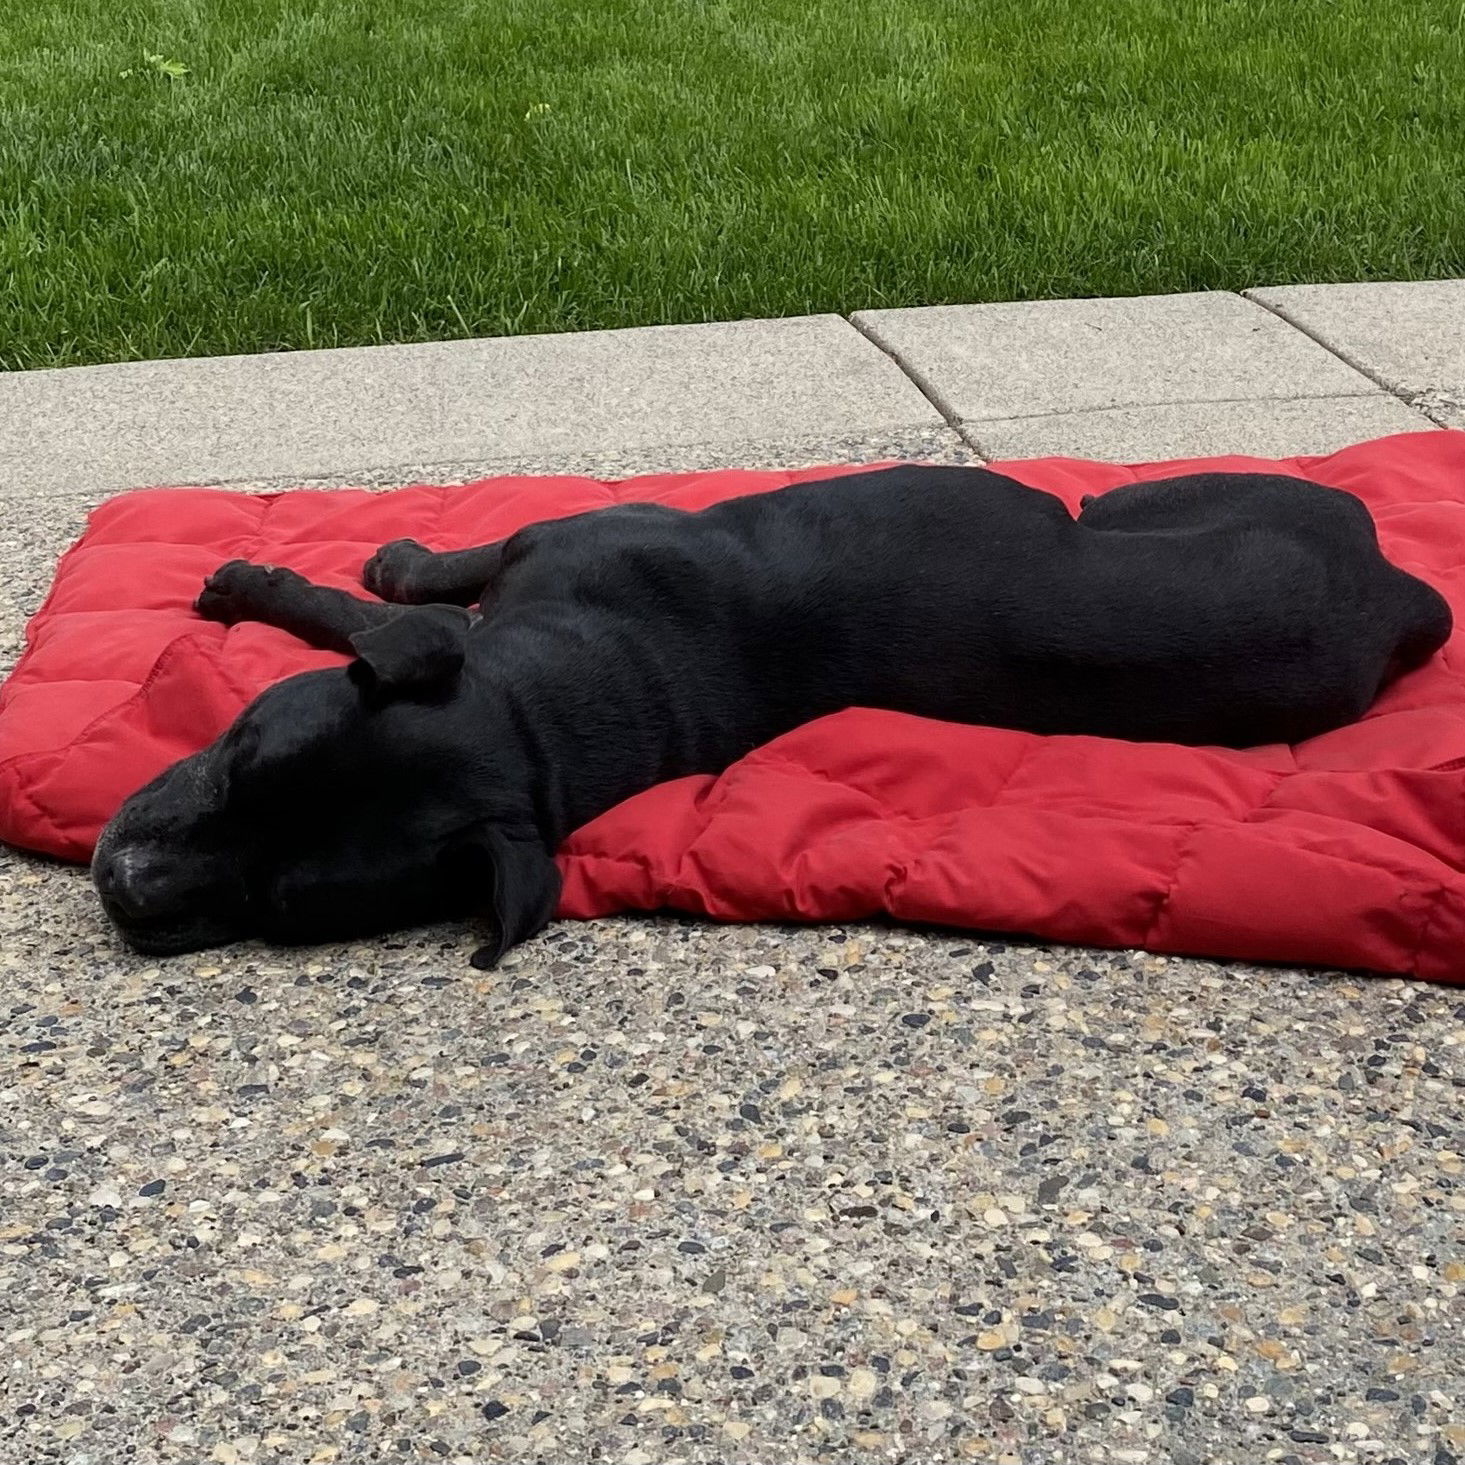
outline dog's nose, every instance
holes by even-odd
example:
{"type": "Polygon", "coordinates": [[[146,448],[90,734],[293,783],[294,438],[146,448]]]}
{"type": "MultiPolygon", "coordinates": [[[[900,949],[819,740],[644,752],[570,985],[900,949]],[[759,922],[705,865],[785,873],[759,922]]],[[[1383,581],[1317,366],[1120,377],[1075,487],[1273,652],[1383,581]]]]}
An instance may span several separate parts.
{"type": "Polygon", "coordinates": [[[145,848],[126,847],[107,854],[93,869],[94,881],[99,893],[110,909],[123,919],[144,919],[156,902],[155,898],[166,878],[166,862],[145,848]]]}

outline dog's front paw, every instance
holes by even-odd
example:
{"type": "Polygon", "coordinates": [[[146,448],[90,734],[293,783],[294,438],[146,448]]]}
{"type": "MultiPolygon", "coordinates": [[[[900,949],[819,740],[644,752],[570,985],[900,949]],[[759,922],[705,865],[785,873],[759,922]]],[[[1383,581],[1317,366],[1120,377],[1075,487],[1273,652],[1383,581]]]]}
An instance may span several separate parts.
{"type": "Polygon", "coordinates": [[[261,606],[275,599],[289,586],[302,579],[292,570],[235,559],[225,564],[207,578],[194,608],[202,617],[227,625],[257,617],[261,606]]]}
{"type": "Polygon", "coordinates": [[[363,565],[362,580],[366,589],[385,602],[400,604],[418,604],[433,598],[424,592],[422,571],[435,556],[427,547],[412,539],[399,539],[383,546],[363,565]]]}

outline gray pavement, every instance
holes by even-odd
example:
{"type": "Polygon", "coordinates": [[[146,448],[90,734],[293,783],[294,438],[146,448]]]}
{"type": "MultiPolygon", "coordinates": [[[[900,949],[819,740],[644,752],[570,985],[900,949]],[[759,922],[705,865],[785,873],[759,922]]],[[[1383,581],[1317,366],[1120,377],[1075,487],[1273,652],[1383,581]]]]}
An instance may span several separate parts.
{"type": "Polygon", "coordinates": [[[1247,291],[1247,295],[1302,330],[1392,392],[1410,400],[1439,421],[1455,427],[1465,427],[1465,279],[1423,283],[1382,282],[1378,283],[1284,287],[1247,291]]]}
{"type": "Polygon", "coordinates": [[[1196,453],[1239,452],[1270,456],[1325,452],[1368,437],[1425,428],[1429,421],[1353,366],[1264,307],[1234,294],[1215,292],[1132,299],[1036,302],[860,312],[853,321],[905,366],[967,438],[989,457],[1064,454],[1133,460],[1196,453]]]}
{"type": "Polygon", "coordinates": [[[836,316],[116,365],[0,375],[0,493],[109,492],[141,485],[358,477],[401,479],[417,468],[448,477],[464,462],[507,468],[525,461],[586,462],[635,453],[676,464],[870,435],[913,439],[948,426],[985,456],[1067,454],[1134,460],[1224,449],[1273,456],[1329,451],[1349,441],[1455,420],[1465,388],[1465,360],[1453,326],[1465,313],[1461,285],[1349,286],[1109,300],[1040,302],[858,312],[848,322],[836,316]]]}
{"type": "MultiPolygon", "coordinates": [[[[451,928],[291,953],[251,946],[158,964],[128,955],[111,939],[80,872],[11,853],[0,859],[0,1052],[0,1462],[623,1461],[973,1460],[1005,1465],[1449,1461],[1465,1456],[1465,1139],[1465,992],[1420,984],[867,927],[795,929],[633,919],[556,926],[490,975],[470,969],[471,933],[451,928]]],[[[1150,334],[1150,368],[1121,382],[1130,347],[1089,355],[1096,386],[1071,362],[1027,396],[962,397],[960,361],[983,333],[958,314],[954,342],[908,329],[897,352],[929,391],[944,371],[950,395],[928,413],[888,384],[892,356],[849,327],[872,366],[828,382],[845,404],[826,432],[796,404],[775,421],[705,385],[662,442],[643,415],[619,438],[608,414],[598,444],[555,438],[540,456],[490,423],[472,442],[381,438],[357,461],[365,426],[321,433],[307,474],[222,433],[232,472],[202,432],[169,449],[164,480],[395,482],[500,471],[631,471],[1034,452],[1303,451],[1321,429],[1366,437],[1453,389],[1447,370],[1391,378],[1387,348],[1406,357],[1441,310],[1465,311],[1442,296],[1409,319],[1414,343],[1357,337],[1343,363],[1319,318],[1302,331],[1234,298],[1163,307],[1244,332],[1190,376],[1163,354],[1184,323],[1150,334]],[[871,427],[856,426],[863,391],[874,392],[871,427]]],[[[115,478],[84,481],[88,425],[50,413],[42,453],[8,420],[5,455],[53,465],[0,491],[0,655],[12,656],[62,547],[115,478]]],[[[1142,339],[1145,305],[1124,305],[1113,318],[1142,339]]],[[[1104,303],[1076,314],[1109,330],[1104,303]]],[[[993,350],[1027,349],[1012,328],[993,350]]]]}
{"type": "Polygon", "coordinates": [[[1329,453],[1350,444],[1395,433],[1427,430],[1434,424],[1396,398],[1383,392],[1335,397],[1164,403],[1027,416],[963,423],[963,434],[988,461],[1056,454],[1121,462],[1151,461],[1185,457],[1238,454],[1270,458],[1329,453]]]}
{"type": "Polygon", "coordinates": [[[836,315],[803,318],[143,363],[0,375],[0,453],[7,488],[23,491],[108,490],[146,483],[215,482],[277,476],[313,477],[414,462],[449,463],[713,445],[941,427],[941,417],[894,364],[836,315]]]}

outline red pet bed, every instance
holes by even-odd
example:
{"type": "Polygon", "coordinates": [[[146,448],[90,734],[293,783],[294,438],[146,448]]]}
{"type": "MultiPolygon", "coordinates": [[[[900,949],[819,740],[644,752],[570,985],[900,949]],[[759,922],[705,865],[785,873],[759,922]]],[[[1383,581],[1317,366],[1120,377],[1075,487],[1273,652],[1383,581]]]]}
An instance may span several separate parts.
{"type": "MultiPolygon", "coordinates": [[[[1455,659],[1458,637],[1432,663],[1395,684],[1363,722],[1296,746],[1234,751],[1030,735],[855,709],[804,727],[755,752],[720,776],[690,777],[645,792],[580,830],[562,851],[565,917],[672,907],[728,920],[852,920],[884,912],[902,920],[1018,932],[1066,942],[1388,971],[1450,981],[1465,977],[1465,676],[1455,659]]],[[[360,564],[383,541],[410,535],[440,549],[497,539],[528,522],[633,499],[693,507],[830,473],[822,470],[653,476],[613,485],[583,478],[499,478],[462,486],[248,496],[211,490],[148,490],[104,504],[61,564],[48,600],[28,627],[28,649],[0,696],[0,838],[70,860],[87,860],[99,829],[130,791],[218,734],[256,692],[281,677],[336,661],[268,627],[206,624],[189,609],[206,573],[234,556],[286,564],[321,582],[357,588],[360,564]]],[[[1127,467],[1050,458],[1000,466],[1077,509],[1079,496],[1191,468],[1277,468],[1354,492],[1372,508],[1388,556],[1440,588],[1465,625],[1465,434],[1442,431],[1400,436],[1278,465],[1240,458],[1127,467]]]]}

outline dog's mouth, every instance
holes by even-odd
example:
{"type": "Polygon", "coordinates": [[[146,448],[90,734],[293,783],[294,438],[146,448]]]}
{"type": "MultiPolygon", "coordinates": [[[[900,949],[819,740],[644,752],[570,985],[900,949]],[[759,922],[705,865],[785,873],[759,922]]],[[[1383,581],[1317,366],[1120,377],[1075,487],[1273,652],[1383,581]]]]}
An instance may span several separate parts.
{"type": "Polygon", "coordinates": [[[239,939],[242,934],[217,883],[200,877],[199,869],[173,860],[150,843],[122,842],[105,831],[92,864],[93,882],[108,920],[132,949],[148,956],[170,956],[226,944],[239,939]]]}
{"type": "Polygon", "coordinates": [[[114,900],[102,894],[101,903],[108,919],[129,947],[140,955],[161,957],[179,955],[229,944],[242,938],[242,933],[232,924],[208,916],[186,915],[171,912],[154,915],[143,915],[124,909],[114,900]]]}

